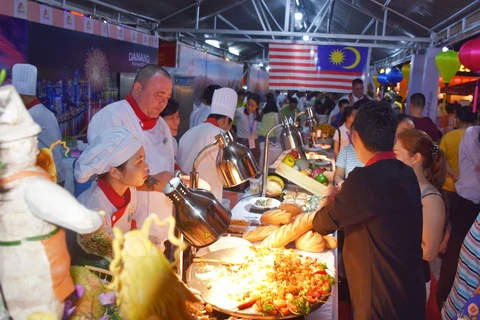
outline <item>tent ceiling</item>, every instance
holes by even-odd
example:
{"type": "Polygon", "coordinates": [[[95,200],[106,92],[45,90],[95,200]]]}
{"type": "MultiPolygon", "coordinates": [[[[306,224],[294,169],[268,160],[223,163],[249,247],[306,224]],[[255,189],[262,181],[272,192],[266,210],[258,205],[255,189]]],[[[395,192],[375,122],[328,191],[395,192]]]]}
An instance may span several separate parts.
{"type": "Polygon", "coordinates": [[[98,18],[105,18],[145,30],[159,32],[160,37],[168,39],[179,38],[186,41],[206,41],[204,30],[210,38],[221,40],[221,48],[227,49],[231,46],[239,50],[244,61],[258,61],[268,57],[268,41],[290,41],[303,42],[302,35],[315,33],[311,40],[316,43],[337,42],[354,44],[373,47],[371,57],[373,62],[426,48],[432,40],[435,44],[448,44],[453,36],[468,31],[470,35],[480,31],[480,0],[290,0],[171,0],[37,0],[65,7],[71,6],[91,13],[98,18]],[[273,35],[269,32],[283,32],[285,26],[286,8],[290,3],[288,30],[297,33],[286,36],[279,33],[273,35]],[[296,22],[292,31],[293,15],[295,11],[303,13],[303,23],[296,22]],[[218,30],[230,30],[231,34],[224,34],[219,31],[214,36],[213,31],[214,27],[218,30]],[[460,30],[454,29],[453,23],[461,24],[460,30]],[[446,34],[437,40],[436,33],[441,32],[446,34]],[[343,35],[357,35],[344,40],[343,35]],[[367,40],[361,36],[371,36],[367,40]],[[446,31],[450,25],[452,30],[446,31]]]}

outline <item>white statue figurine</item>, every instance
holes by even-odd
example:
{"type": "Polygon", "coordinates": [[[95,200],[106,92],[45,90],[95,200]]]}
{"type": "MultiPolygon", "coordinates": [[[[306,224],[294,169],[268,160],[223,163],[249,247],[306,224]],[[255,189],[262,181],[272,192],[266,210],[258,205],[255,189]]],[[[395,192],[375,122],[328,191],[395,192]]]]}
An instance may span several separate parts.
{"type": "Polygon", "coordinates": [[[103,227],[103,218],[99,213],[87,209],[77,202],[75,198],[64,189],[52,182],[48,174],[42,170],[35,167],[38,152],[37,136],[41,129],[30,116],[13,86],[0,87],[0,163],[5,166],[0,173],[0,187],[7,189],[0,197],[0,283],[8,311],[14,320],[23,320],[33,313],[44,313],[61,319],[64,307],[63,301],[74,291],[74,285],[70,275],[70,259],[66,245],[64,228],[83,234],[93,233],[103,227]]]}

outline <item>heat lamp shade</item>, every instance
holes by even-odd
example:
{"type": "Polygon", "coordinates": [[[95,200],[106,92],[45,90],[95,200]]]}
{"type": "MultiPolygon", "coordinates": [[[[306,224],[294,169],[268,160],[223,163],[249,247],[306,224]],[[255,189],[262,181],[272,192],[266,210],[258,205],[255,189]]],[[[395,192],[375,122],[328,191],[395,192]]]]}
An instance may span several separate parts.
{"type": "Polygon", "coordinates": [[[218,240],[226,231],[230,224],[231,216],[231,212],[227,209],[217,200],[213,194],[208,191],[201,189],[188,189],[185,185],[177,176],[168,182],[163,190],[164,194],[170,199],[175,207],[175,213],[176,227],[184,236],[191,245],[198,248],[209,246],[218,240]]]}
{"type": "Polygon", "coordinates": [[[230,132],[225,132],[216,137],[220,148],[217,157],[216,161],[218,176],[222,179],[224,187],[231,187],[236,186],[245,182],[250,178],[254,178],[260,174],[260,169],[251,151],[246,147],[234,141],[230,132]]]}

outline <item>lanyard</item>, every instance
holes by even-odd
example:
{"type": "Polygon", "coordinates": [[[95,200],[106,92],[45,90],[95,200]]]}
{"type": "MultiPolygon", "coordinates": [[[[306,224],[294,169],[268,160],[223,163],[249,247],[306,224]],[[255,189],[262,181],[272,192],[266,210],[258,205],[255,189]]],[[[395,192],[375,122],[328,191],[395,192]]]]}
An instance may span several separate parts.
{"type": "Polygon", "coordinates": [[[247,116],[249,124],[250,136],[252,135],[253,130],[255,121],[253,117],[253,114],[250,114],[247,116]],[[250,115],[252,115],[252,122],[250,122],[250,115]]]}
{"type": "Polygon", "coordinates": [[[354,145],[353,144],[350,133],[348,132],[350,131],[346,131],[346,133],[350,143],[350,144],[354,145]]]}

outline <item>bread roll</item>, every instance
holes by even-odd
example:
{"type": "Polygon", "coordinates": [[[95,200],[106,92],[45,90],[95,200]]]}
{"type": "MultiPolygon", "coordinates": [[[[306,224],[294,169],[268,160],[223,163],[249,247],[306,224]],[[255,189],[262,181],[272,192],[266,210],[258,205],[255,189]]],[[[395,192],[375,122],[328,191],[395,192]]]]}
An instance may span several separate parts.
{"type": "Polygon", "coordinates": [[[283,211],[285,210],[273,209],[275,210],[271,210],[264,212],[260,218],[260,223],[263,225],[276,225],[276,226],[289,224],[291,222],[292,216],[289,212],[283,211]]]}
{"type": "Polygon", "coordinates": [[[302,213],[303,211],[301,207],[294,203],[283,203],[277,208],[283,210],[290,213],[292,217],[296,216],[302,213]]]}
{"type": "Polygon", "coordinates": [[[268,225],[270,226],[261,226],[247,232],[243,234],[243,238],[251,242],[251,243],[264,240],[266,238],[276,230],[280,228],[280,227],[272,225],[268,225]]]}
{"type": "Polygon", "coordinates": [[[337,239],[334,237],[330,235],[325,235],[327,236],[323,236],[323,238],[325,242],[325,247],[328,249],[333,249],[337,248],[338,244],[337,239]]]}
{"type": "Polygon", "coordinates": [[[295,240],[295,245],[297,249],[309,252],[317,253],[322,252],[325,248],[326,243],[321,235],[317,233],[312,230],[310,230],[305,233],[295,240]]]}
{"type": "Polygon", "coordinates": [[[281,227],[275,231],[263,241],[261,245],[262,247],[275,248],[283,247],[311,229],[313,228],[313,220],[316,212],[314,212],[307,214],[303,214],[293,222],[287,225],[281,227]]]}

